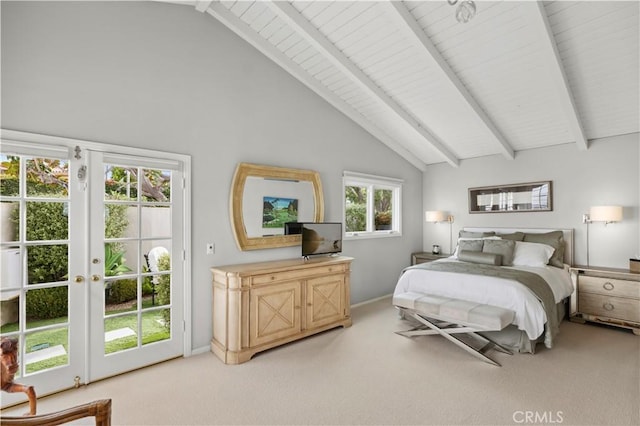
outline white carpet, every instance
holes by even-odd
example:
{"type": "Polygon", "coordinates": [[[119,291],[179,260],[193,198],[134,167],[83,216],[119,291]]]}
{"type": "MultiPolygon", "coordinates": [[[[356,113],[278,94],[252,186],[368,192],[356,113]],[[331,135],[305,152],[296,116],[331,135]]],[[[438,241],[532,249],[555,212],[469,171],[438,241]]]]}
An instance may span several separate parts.
{"type": "MultiPolygon", "coordinates": [[[[396,335],[394,331],[407,328],[387,299],[353,308],[353,327],[337,329],[259,354],[247,363],[235,366],[225,365],[210,353],[170,361],[39,400],[38,412],[43,413],[102,398],[113,398],[113,425],[174,424],[328,424],[495,425],[534,424],[591,425],[640,425],[640,337],[622,330],[564,322],[556,346],[550,351],[539,345],[537,355],[491,353],[503,366],[495,367],[481,361],[438,336],[424,336],[411,339],[396,335]]],[[[6,412],[24,413],[24,407],[14,407],[6,412]]]]}

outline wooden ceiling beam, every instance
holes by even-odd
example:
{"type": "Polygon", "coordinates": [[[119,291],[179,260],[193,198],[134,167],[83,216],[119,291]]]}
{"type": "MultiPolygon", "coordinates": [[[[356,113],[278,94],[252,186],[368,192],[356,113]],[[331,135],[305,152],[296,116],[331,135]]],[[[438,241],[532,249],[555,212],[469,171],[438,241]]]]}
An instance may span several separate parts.
{"type": "Polygon", "coordinates": [[[261,36],[234,14],[218,2],[213,2],[205,11],[226,26],[236,34],[251,45],[325,100],[330,104],[357,124],[421,171],[426,171],[426,159],[419,157],[400,144],[340,98],[323,85],[315,78],[305,71],[282,52],[261,36]]]}
{"type": "Polygon", "coordinates": [[[531,2],[523,2],[521,6],[524,14],[530,24],[541,47],[543,56],[551,79],[557,90],[558,98],[566,117],[568,126],[575,140],[576,145],[580,150],[584,150],[588,149],[588,142],[577,109],[576,105],[562,62],[553,33],[550,26],[543,4],[539,1],[533,1],[531,2]]]}
{"type": "Polygon", "coordinates": [[[445,145],[441,140],[428,129],[426,125],[415,118],[399,105],[377,85],[360,69],[288,2],[284,1],[269,1],[268,5],[279,17],[316,49],[336,67],[374,99],[407,124],[425,140],[432,147],[439,152],[446,162],[455,167],[459,167],[459,160],[445,145]]]}
{"type": "Polygon", "coordinates": [[[395,20],[397,26],[419,50],[428,63],[441,71],[443,76],[450,82],[454,89],[463,99],[475,114],[490,132],[503,155],[509,159],[514,159],[515,155],[512,147],[488,115],[451,68],[447,62],[404,4],[400,1],[389,1],[387,2],[380,2],[380,6],[385,7],[387,11],[386,16],[395,20]]]}

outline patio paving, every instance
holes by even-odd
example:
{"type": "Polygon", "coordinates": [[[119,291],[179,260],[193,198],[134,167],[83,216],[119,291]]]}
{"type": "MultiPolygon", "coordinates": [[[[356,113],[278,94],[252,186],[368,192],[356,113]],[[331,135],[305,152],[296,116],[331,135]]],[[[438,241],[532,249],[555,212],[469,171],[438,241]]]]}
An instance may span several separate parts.
{"type": "MultiPolygon", "coordinates": [[[[55,346],[41,349],[27,353],[24,357],[24,363],[26,365],[41,361],[58,356],[65,355],[66,351],[63,345],[57,345],[55,346]]],[[[112,341],[121,338],[135,335],[136,334],[131,328],[126,327],[119,329],[110,331],[105,333],[105,342],[112,341]]]]}
{"type": "Polygon", "coordinates": [[[133,330],[127,327],[126,327],[114,330],[105,333],[105,342],[113,341],[114,340],[125,337],[131,336],[135,336],[136,334],[133,330]]]}
{"type": "Polygon", "coordinates": [[[44,360],[58,356],[65,355],[66,351],[62,345],[58,345],[46,348],[35,351],[25,354],[24,358],[24,362],[26,365],[44,360]]]}

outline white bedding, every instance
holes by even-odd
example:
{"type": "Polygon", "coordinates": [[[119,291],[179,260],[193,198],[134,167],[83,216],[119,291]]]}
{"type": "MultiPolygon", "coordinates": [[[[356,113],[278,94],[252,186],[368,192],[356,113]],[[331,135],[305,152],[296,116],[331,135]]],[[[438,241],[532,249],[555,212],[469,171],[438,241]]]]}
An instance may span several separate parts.
{"type": "MultiPolygon", "coordinates": [[[[478,275],[417,269],[409,269],[400,276],[393,295],[408,292],[415,292],[459,299],[506,308],[514,311],[516,315],[513,323],[521,330],[525,331],[530,340],[538,338],[544,331],[544,325],[547,320],[546,314],[540,302],[530,289],[515,280],[478,275]]],[[[551,266],[539,267],[526,267],[518,266],[506,268],[523,270],[535,273],[542,277],[550,285],[557,304],[572,293],[573,288],[569,275],[566,270],[551,266]]],[[[460,262],[452,258],[436,260],[438,262],[460,262]]]]}

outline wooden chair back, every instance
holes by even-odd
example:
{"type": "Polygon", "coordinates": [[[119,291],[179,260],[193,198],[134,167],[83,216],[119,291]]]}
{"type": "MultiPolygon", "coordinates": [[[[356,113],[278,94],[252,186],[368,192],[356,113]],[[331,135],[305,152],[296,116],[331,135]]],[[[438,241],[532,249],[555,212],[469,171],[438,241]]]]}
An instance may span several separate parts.
{"type": "Polygon", "coordinates": [[[95,422],[96,426],[111,426],[111,399],[103,399],[51,413],[31,416],[4,416],[0,417],[0,423],[4,426],[20,425],[21,426],[52,426],[67,423],[79,419],[87,417],[95,417],[95,422]]]}

